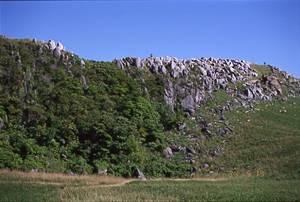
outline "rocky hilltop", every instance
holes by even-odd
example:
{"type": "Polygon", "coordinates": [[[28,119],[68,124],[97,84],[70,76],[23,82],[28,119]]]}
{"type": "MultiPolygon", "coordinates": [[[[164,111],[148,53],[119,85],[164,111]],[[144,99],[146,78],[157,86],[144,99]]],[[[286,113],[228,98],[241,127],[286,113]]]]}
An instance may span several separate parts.
{"type": "Polygon", "coordinates": [[[255,65],[243,60],[207,58],[193,59],[178,59],[174,57],[150,57],[143,59],[132,57],[127,57],[122,59],[114,60],[114,62],[120,69],[133,68],[145,69],[154,74],[162,74],[167,83],[164,91],[164,100],[173,110],[176,105],[181,105],[181,107],[191,115],[195,112],[196,108],[204,102],[210,97],[212,92],[223,89],[230,95],[235,98],[235,104],[244,106],[252,102],[263,100],[272,100],[273,97],[280,96],[294,96],[299,95],[299,81],[287,73],[269,65],[270,75],[259,75],[259,71],[255,69],[255,65]],[[283,86],[287,87],[288,91],[283,93],[283,86]]]}

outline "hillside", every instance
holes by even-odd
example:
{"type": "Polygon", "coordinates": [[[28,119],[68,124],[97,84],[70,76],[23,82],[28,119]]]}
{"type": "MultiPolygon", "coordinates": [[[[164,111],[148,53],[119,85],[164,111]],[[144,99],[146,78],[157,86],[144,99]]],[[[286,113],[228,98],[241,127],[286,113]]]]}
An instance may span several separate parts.
{"type": "Polygon", "coordinates": [[[300,130],[299,125],[300,105],[300,81],[287,73],[269,65],[257,65],[242,60],[206,58],[183,60],[171,57],[149,57],[144,59],[129,57],[108,62],[85,60],[65,50],[62,44],[52,41],[44,42],[36,40],[10,39],[0,36],[0,168],[6,168],[30,171],[63,172],[71,174],[97,173],[103,175],[137,176],[141,178],[151,176],[232,175],[239,175],[243,174],[299,178],[299,166],[300,130]]]}

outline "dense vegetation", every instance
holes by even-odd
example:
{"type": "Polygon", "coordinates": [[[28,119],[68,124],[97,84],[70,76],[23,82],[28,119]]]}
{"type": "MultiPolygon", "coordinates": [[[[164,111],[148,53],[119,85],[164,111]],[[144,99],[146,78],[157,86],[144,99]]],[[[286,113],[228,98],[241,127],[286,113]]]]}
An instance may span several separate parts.
{"type": "MultiPolygon", "coordinates": [[[[104,62],[86,61],[84,69],[80,64],[80,59],[76,56],[66,52],[64,57],[54,57],[51,51],[41,45],[30,40],[12,40],[0,37],[0,125],[0,168],[10,168],[26,170],[37,169],[41,171],[58,172],[93,173],[102,172],[107,169],[109,174],[129,176],[138,168],[142,170],[148,175],[157,176],[162,175],[169,176],[183,174],[189,169],[189,165],[178,161],[182,161],[180,156],[171,160],[164,158],[162,152],[166,145],[166,139],[163,134],[174,122],[174,113],[157,100],[145,93],[141,84],[116,67],[113,63],[104,62]]],[[[150,91],[157,92],[155,85],[150,91]]],[[[149,77],[149,81],[153,78],[149,77]]]]}

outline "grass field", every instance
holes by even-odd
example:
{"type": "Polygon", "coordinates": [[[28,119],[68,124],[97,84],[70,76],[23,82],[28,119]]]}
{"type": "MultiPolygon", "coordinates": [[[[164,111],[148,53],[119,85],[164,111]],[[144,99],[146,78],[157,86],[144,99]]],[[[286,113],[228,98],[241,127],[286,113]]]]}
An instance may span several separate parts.
{"type": "Polygon", "coordinates": [[[300,199],[300,181],[283,181],[267,180],[252,178],[241,178],[231,180],[211,182],[211,181],[160,181],[138,182],[132,182],[126,186],[109,188],[87,188],[78,190],[74,189],[67,190],[61,195],[63,200],[70,201],[82,201],[87,199],[91,201],[103,200],[104,201],[118,201],[122,200],[129,201],[157,200],[164,201],[295,201],[300,199]]]}
{"type": "Polygon", "coordinates": [[[69,201],[151,201],[155,200],[166,201],[300,201],[300,180],[277,180],[265,178],[253,177],[221,178],[209,178],[178,180],[166,179],[142,181],[135,180],[131,181],[127,179],[90,176],[84,177],[61,176],[59,181],[56,174],[35,174],[29,173],[30,178],[24,174],[20,174],[17,172],[1,172],[0,177],[0,201],[69,201]]]}
{"type": "Polygon", "coordinates": [[[158,201],[276,201],[300,201],[300,98],[293,98],[286,102],[277,101],[270,103],[257,105],[254,111],[238,110],[225,114],[226,118],[234,126],[234,133],[227,137],[224,155],[214,161],[217,166],[225,168],[223,172],[214,172],[215,177],[201,178],[185,180],[157,179],[142,181],[121,178],[94,176],[70,176],[62,174],[25,173],[5,170],[0,171],[0,201],[26,201],[30,202],[39,201],[158,201]]]}
{"type": "Polygon", "coordinates": [[[225,152],[223,156],[217,160],[217,163],[227,168],[229,173],[234,171],[236,175],[245,175],[266,176],[279,179],[300,179],[300,98],[290,98],[287,102],[276,101],[265,104],[259,104],[255,106],[254,111],[249,111],[242,109],[232,112],[227,113],[225,116],[234,127],[234,133],[227,140],[225,148],[225,152]]]}

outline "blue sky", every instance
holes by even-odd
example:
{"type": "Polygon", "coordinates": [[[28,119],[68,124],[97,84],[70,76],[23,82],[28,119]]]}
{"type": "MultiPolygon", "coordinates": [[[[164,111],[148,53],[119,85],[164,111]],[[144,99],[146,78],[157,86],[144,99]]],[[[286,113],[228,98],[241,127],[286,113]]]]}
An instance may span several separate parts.
{"type": "Polygon", "coordinates": [[[29,2],[19,1],[15,2],[9,1],[0,1],[0,33],[15,38],[35,38],[43,40],[53,39],[62,42],[67,49],[85,58],[97,60],[109,60],[126,56],[133,56],[146,57],[151,53],[155,56],[175,56],[180,58],[205,57],[238,58],[258,63],[265,62],[279,67],[295,75],[300,76],[300,1],[295,0],[155,0],[108,0],[104,1],[67,1],[61,2],[55,1],[29,2]]]}

